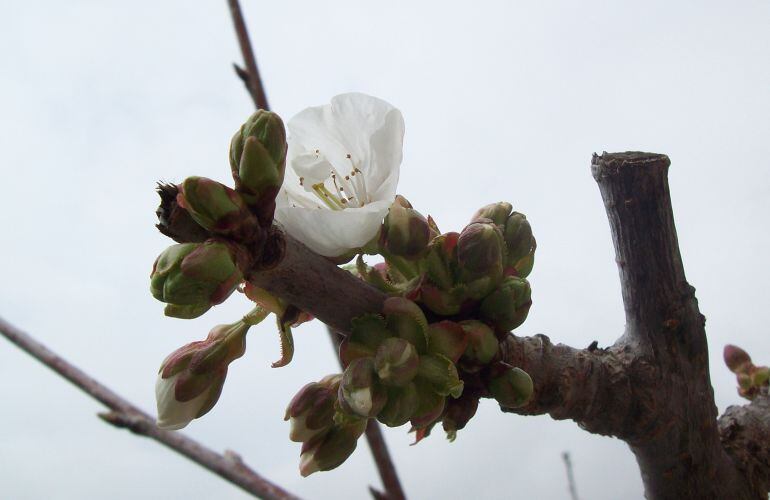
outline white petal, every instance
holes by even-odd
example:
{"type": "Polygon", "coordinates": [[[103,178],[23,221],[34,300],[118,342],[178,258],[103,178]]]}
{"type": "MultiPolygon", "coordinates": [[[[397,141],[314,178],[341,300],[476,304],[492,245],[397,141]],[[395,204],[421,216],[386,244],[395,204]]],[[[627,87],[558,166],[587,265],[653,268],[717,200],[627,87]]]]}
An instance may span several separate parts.
{"type": "Polygon", "coordinates": [[[156,401],[158,414],[157,421],[158,427],[169,430],[176,430],[185,427],[190,421],[194,419],[199,411],[203,406],[209,396],[209,390],[205,391],[191,400],[186,402],[180,402],[175,399],[175,385],[178,374],[164,380],[159,373],[156,383],[156,401]]]}
{"type": "Polygon", "coordinates": [[[310,209],[286,206],[279,206],[275,213],[275,219],[283,225],[286,232],[294,237],[320,255],[331,257],[339,256],[354,248],[360,248],[375,237],[392,201],[378,201],[367,205],[361,208],[352,208],[339,211],[335,211],[324,209],[310,209]]]}

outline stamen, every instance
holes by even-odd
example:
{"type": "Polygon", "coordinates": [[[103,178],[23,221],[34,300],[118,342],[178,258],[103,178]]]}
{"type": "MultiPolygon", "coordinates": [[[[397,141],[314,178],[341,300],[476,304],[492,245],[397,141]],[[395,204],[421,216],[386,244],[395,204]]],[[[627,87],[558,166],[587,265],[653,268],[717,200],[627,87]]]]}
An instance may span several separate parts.
{"type": "Polygon", "coordinates": [[[321,183],[313,185],[313,190],[321,201],[323,201],[330,209],[335,210],[340,210],[345,208],[340,202],[338,198],[332,193],[321,183]]]}

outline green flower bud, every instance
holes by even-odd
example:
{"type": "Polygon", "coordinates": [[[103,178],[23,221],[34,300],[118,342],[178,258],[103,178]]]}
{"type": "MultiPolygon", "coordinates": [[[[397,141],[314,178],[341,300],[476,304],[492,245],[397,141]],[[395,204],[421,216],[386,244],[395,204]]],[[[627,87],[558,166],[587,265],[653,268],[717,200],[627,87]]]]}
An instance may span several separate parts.
{"type": "Polygon", "coordinates": [[[525,405],[531,397],[533,392],[533,383],[529,375],[524,371],[518,368],[511,368],[489,381],[489,391],[502,407],[511,408],[516,408],[525,405]]]}
{"type": "Polygon", "coordinates": [[[527,280],[517,277],[507,276],[499,286],[482,301],[480,311],[481,318],[495,325],[497,330],[503,332],[510,331],[521,325],[527,317],[531,302],[531,289],[527,280]]]}
{"type": "Polygon", "coordinates": [[[235,262],[234,251],[228,244],[214,240],[209,240],[202,244],[194,243],[174,245],[162,253],[155,262],[151,276],[151,293],[157,299],[170,305],[166,309],[166,315],[180,317],[196,317],[202,314],[212,306],[223,302],[235,289],[242,279],[242,275],[235,262]]]}
{"type": "Polygon", "coordinates": [[[460,235],[457,245],[457,258],[460,271],[460,277],[464,283],[469,284],[471,297],[478,300],[494,288],[502,277],[503,273],[503,261],[505,254],[505,244],[500,230],[490,219],[478,219],[465,227],[460,235]]]}
{"type": "Polygon", "coordinates": [[[459,397],[462,393],[465,384],[460,380],[455,364],[448,358],[440,354],[433,354],[421,356],[418,373],[419,377],[430,384],[434,391],[443,396],[451,396],[455,398],[459,397]]]}
{"type": "Polygon", "coordinates": [[[423,429],[429,427],[440,418],[445,408],[446,398],[435,392],[429,383],[418,378],[415,383],[417,391],[419,402],[417,409],[410,420],[412,426],[416,429],[423,429]]]}
{"type": "Polygon", "coordinates": [[[388,395],[386,404],[377,416],[377,419],[382,423],[390,427],[397,427],[408,422],[415,413],[419,405],[419,399],[415,383],[411,382],[402,387],[392,387],[388,388],[388,395]]]}
{"type": "Polygon", "coordinates": [[[377,379],[372,358],[360,358],[352,361],[345,370],[340,384],[338,400],[344,411],[362,417],[370,418],[376,416],[384,406],[387,401],[387,392],[377,379]]]}
{"type": "Polygon", "coordinates": [[[770,369],[764,365],[760,367],[755,367],[751,372],[751,382],[754,387],[760,387],[764,385],[767,385],[770,378],[770,369]]]}
{"type": "Polygon", "coordinates": [[[467,423],[475,414],[477,410],[479,402],[478,396],[475,396],[463,394],[460,398],[447,400],[447,407],[442,419],[442,425],[451,443],[456,437],[457,431],[463,429],[467,423]]]}
{"type": "Polygon", "coordinates": [[[190,215],[199,225],[213,233],[238,239],[245,240],[251,239],[259,229],[256,219],[249,211],[240,195],[235,191],[220,183],[207,178],[194,176],[186,179],[181,185],[177,200],[178,205],[186,209],[190,215]]]}
{"type": "Polygon", "coordinates": [[[339,466],[352,454],[356,447],[358,439],[365,431],[367,423],[365,419],[342,425],[335,425],[326,432],[319,434],[302,445],[300,463],[300,473],[304,477],[318,471],[325,471],[333,469],[339,466]]]}
{"type": "Polygon", "coordinates": [[[738,384],[740,389],[745,391],[752,388],[752,382],[751,377],[748,373],[740,372],[736,375],[738,384]]]}
{"type": "Polygon", "coordinates": [[[499,202],[487,205],[478,210],[474,215],[471,220],[475,220],[481,218],[489,219],[502,229],[505,225],[509,215],[511,214],[512,206],[509,202],[499,202]]]}
{"type": "Polygon", "coordinates": [[[456,363],[466,350],[469,342],[467,334],[460,324],[450,321],[445,320],[437,323],[430,324],[428,330],[428,336],[429,340],[428,347],[428,352],[434,354],[440,354],[456,363]]]}
{"type": "Polygon", "coordinates": [[[431,311],[442,316],[451,316],[459,313],[462,307],[464,286],[454,288],[448,291],[424,282],[420,288],[420,302],[424,305],[431,311]]]}
{"type": "Polygon", "coordinates": [[[482,367],[488,365],[495,357],[498,353],[499,349],[499,342],[493,330],[483,323],[476,320],[467,320],[460,323],[468,338],[468,345],[462,359],[463,367],[468,371],[476,371],[482,367]]]}
{"type": "Polygon", "coordinates": [[[443,290],[448,290],[453,286],[454,282],[452,267],[452,263],[456,262],[456,248],[460,233],[452,232],[437,236],[431,241],[426,254],[420,262],[421,271],[425,273],[430,281],[443,290]]]}
{"type": "Polygon", "coordinates": [[[507,256],[506,267],[511,267],[516,269],[517,275],[523,278],[529,275],[532,269],[534,262],[534,255],[536,247],[536,242],[532,232],[531,226],[524,215],[515,211],[510,216],[505,224],[504,237],[507,248],[507,256]]]}
{"type": "MultiPolygon", "coordinates": [[[[262,215],[272,217],[275,206],[274,200],[283,182],[287,148],[285,130],[282,120],[277,114],[263,110],[258,110],[246,122],[233,137],[230,147],[230,164],[237,191],[241,192],[249,205],[266,208],[262,215]]],[[[265,225],[262,216],[260,220],[265,225]]]]}
{"type": "Polygon", "coordinates": [[[383,302],[383,313],[386,318],[388,329],[397,336],[408,341],[417,349],[418,353],[422,353],[426,351],[427,345],[427,330],[428,324],[424,314],[418,305],[414,302],[408,299],[401,297],[390,297],[383,302]]]}
{"type": "Polygon", "coordinates": [[[374,357],[377,349],[384,340],[392,336],[391,332],[387,329],[385,321],[381,316],[373,314],[367,314],[351,320],[351,333],[344,339],[340,345],[340,358],[344,367],[346,367],[354,360],[359,358],[374,357]]]}
{"type": "Polygon", "coordinates": [[[725,346],[723,353],[723,357],[726,364],[730,371],[734,373],[746,372],[752,365],[751,359],[747,352],[739,347],[729,344],[725,346]]]}
{"type": "Polygon", "coordinates": [[[400,338],[389,338],[382,343],[377,350],[374,360],[374,366],[378,376],[383,384],[393,386],[403,386],[410,382],[416,374],[420,363],[420,359],[414,346],[407,341],[400,338]]]}
{"type": "Polygon", "coordinates": [[[427,219],[417,211],[413,209],[406,199],[398,194],[383,222],[380,234],[380,246],[387,252],[393,255],[403,257],[410,260],[415,260],[424,254],[430,241],[436,234],[432,232],[427,219]]]}
{"type": "Polygon", "coordinates": [[[334,425],[334,417],[335,411],[334,404],[337,398],[341,375],[326,376],[322,381],[307,384],[293,397],[286,411],[285,420],[290,420],[290,440],[297,442],[306,442],[316,435],[329,429],[334,425]]]}

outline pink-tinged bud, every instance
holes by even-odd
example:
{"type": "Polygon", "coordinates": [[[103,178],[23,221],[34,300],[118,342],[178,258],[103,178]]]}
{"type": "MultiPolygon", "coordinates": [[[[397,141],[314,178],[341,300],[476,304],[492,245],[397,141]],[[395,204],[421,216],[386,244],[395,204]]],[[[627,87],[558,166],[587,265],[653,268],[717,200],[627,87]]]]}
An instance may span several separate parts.
{"type": "Polygon", "coordinates": [[[391,386],[403,386],[410,382],[416,374],[420,363],[420,359],[414,346],[404,339],[394,337],[385,340],[378,348],[374,359],[374,366],[378,376],[383,384],[391,386]]]}
{"type": "Polygon", "coordinates": [[[243,241],[251,241],[261,230],[258,225],[257,219],[252,215],[240,195],[234,190],[216,181],[203,177],[192,176],[186,179],[180,186],[180,191],[176,198],[179,206],[186,209],[190,215],[199,225],[213,233],[243,241]]]}
{"type": "Polygon", "coordinates": [[[192,419],[198,418],[212,409],[218,399],[222,389],[229,365],[232,361],[242,356],[245,351],[245,335],[250,327],[241,322],[230,325],[218,325],[212,329],[206,340],[190,343],[175,351],[165,359],[161,366],[156,384],[156,398],[158,414],[157,425],[161,428],[175,430],[185,427],[192,419]]]}
{"type": "Polygon", "coordinates": [[[480,318],[494,325],[497,331],[504,332],[510,331],[521,325],[525,320],[531,305],[531,289],[527,280],[509,275],[501,282],[499,286],[482,301],[480,311],[480,318]]]}
{"type": "Polygon", "coordinates": [[[460,380],[455,364],[448,358],[440,354],[428,354],[420,357],[418,376],[421,380],[427,382],[434,391],[442,396],[451,396],[456,399],[461,395],[465,384],[460,380]]]}
{"type": "Polygon", "coordinates": [[[469,342],[467,334],[460,324],[446,320],[429,325],[428,334],[429,339],[428,352],[440,354],[446,357],[456,363],[466,350],[469,342]]]}
{"type": "Polygon", "coordinates": [[[487,205],[478,210],[471,219],[472,221],[481,218],[489,219],[502,229],[505,225],[508,218],[512,210],[512,205],[507,202],[500,202],[487,205]]]}
{"type": "Polygon", "coordinates": [[[300,390],[291,401],[286,411],[285,420],[290,420],[290,440],[297,442],[306,442],[318,434],[331,428],[334,424],[334,417],[335,411],[334,404],[337,398],[341,375],[330,375],[318,382],[309,383],[300,390]]]}
{"type": "Polygon", "coordinates": [[[418,409],[419,403],[419,398],[416,387],[415,382],[411,382],[402,387],[392,387],[388,388],[388,396],[386,404],[377,416],[377,419],[382,423],[390,427],[397,427],[402,425],[409,421],[418,409]]]}
{"type": "Polygon", "coordinates": [[[388,329],[397,336],[408,341],[417,349],[418,353],[422,353],[426,351],[427,345],[427,330],[428,324],[424,314],[418,305],[414,302],[408,299],[401,297],[388,297],[383,304],[383,314],[386,318],[388,329]]]}
{"type": "Polygon", "coordinates": [[[410,205],[408,201],[399,195],[392,204],[385,218],[381,229],[379,242],[381,247],[390,254],[412,260],[419,258],[424,254],[431,239],[438,234],[433,232],[427,219],[410,205]]]}
{"type": "Polygon", "coordinates": [[[478,396],[474,396],[463,394],[459,399],[447,399],[447,407],[442,419],[442,425],[450,441],[454,441],[457,431],[463,429],[467,423],[475,414],[477,410],[479,402],[478,396]]]}
{"type": "Polygon", "coordinates": [[[236,262],[242,259],[240,247],[212,239],[201,244],[193,243],[174,245],[162,253],[155,262],[151,276],[151,293],[156,299],[169,304],[165,311],[167,315],[185,318],[197,317],[209,308],[222,302],[233,292],[242,279],[242,274],[236,262]]]}
{"type": "Polygon", "coordinates": [[[459,237],[457,245],[457,260],[460,268],[462,280],[467,283],[482,278],[489,278],[496,283],[502,276],[503,268],[503,259],[505,255],[505,244],[500,230],[490,219],[478,219],[464,228],[459,237]]]}
{"type": "Polygon", "coordinates": [[[468,371],[477,371],[491,362],[499,352],[499,342],[493,330],[485,324],[476,320],[467,320],[460,323],[468,338],[468,346],[461,360],[464,369],[468,371]]]}
{"type": "Polygon", "coordinates": [[[335,425],[327,431],[316,436],[303,444],[300,459],[300,473],[305,478],[314,472],[331,470],[339,466],[352,454],[356,447],[358,439],[365,431],[367,419],[360,420],[342,425],[335,425]]]}
{"type": "Polygon", "coordinates": [[[489,391],[502,407],[511,408],[516,408],[525,405],[530,399],[533,393],[533,383],[529,375],[524,371],[518,368],[511,368],[506,370],[496,377],[489,381],[489,391]]]}
{"type": "Polygon", "coordinates": [[[734,373],[746,372],[750,368],[752,364],[750,356],[744,350],[737,346],[729,344],[725,346],[723,353],[724,360],[728,368],[734,373]]]}
{"type": "Polygon", "coordinates": [[[359,358],[352,361],[343,374],[338,393],[338,398],[340,405],[346,412],[362,417],[371,418],[377,415],[387,402],[387,392],[377,379],[372,358],[359,358]]]}

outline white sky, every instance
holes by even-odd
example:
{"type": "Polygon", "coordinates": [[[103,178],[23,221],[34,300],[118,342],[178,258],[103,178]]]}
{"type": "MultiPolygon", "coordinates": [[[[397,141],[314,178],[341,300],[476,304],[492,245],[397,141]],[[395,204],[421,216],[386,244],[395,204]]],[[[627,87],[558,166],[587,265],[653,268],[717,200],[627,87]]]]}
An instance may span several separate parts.
{"type": "MultiPolygon", "coordinates": [[[[534,305],[520,335],[546,333],[555,341],[583,347],[595,339],[604,347],[622,333],[623,320],[616,266],[604,209],[589,169],[591,152],[645,150],[671,155],[670,183],[684,264],[708,321],[713,380],[719,408],[739,402],[731,376],[721,362],[721,347],[729,341],[745,347],[759,363],[770,363],[767,303],[770,195],[770,5],[767,1],[565,2],[422,2],[243,2],[272,107],[285,118],[342,92],[361,91],[384,98],[402,110],[406,124],[405,152],[399,191],[447,230],[459,230],[478,206],[506,199],[530,218],[540,245],[532,281],[534,305]]],[[[2,237],[0,313],[143,408],[154,409],[154,382],[159,361],[181,344],[204,337],[211,325],[236,320],[249,306],[239,297],[194,321],[169,320],[147,290],[151,262],[170,242],[154,230],[155,180],[178,181],[193,173],[228,182],[227,145],[232,133],[251,112],[251,103],[229,64],[241,60],[225,2],[17,2],[3,1],[0,10],[0,221],[2,237]]],[[[18,499],[131,499],[246,498],[239,490],[148,440],[109,428],[94,416],[101,407],[7,343],[0,340],[0,497],[18,499]]],[[[642,490],[634,458],[621,441],[586,434],[571,422],[504,415],[487,400],[453,445],[439,432],[413,448],[405,428],[388,430],[387,438],[406,489],[413,498],[568,498],[560,452],[570,450],[582,499],[641,498],[642,490]]],[[[256,470],[305,498],[366,498],[366,484],[380,484],[365,444],[339,469],[302,480],[297,471],[299,445],[288,441],[283,409],[299,386],[337,370],[332,350],[319,323],[296,329],[297,356],[288,368],[270,369],[278,355],[277,335],[268,323],[251,332],[247,354],[233,365],[218,407],[184,431],[217,450],[236,449],[256,470]]]]}

